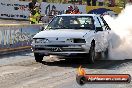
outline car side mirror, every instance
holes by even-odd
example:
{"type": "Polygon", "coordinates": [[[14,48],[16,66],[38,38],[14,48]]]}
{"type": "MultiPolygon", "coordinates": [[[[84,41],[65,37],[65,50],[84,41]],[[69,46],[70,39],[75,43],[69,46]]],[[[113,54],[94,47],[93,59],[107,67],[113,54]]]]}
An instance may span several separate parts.
{"type": "Polygon", "coordinates": [[[103,28],[101,27],[96,27],[96,31],[103,31],[103,28]]]}

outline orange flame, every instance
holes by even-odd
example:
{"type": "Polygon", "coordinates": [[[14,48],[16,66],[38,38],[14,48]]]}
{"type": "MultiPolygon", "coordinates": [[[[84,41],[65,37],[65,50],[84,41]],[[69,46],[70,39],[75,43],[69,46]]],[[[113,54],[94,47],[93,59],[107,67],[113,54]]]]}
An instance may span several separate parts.
{"type": "Polygon", "coordinates": [[[78,69],[78,75],[83,75],[83,77],[86,73],[86,72],[82,67],[81,65],[78,69]]]}

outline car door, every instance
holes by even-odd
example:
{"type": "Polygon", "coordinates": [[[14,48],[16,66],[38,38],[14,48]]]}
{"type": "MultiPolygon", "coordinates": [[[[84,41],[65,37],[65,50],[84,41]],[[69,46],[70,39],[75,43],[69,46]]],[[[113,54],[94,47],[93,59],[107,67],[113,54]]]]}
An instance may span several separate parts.
{"type": "Polygon", "coordinates": [[[110,39],[108,39],[110,32],[111,29],[110,28],[106,22],[103,17],[98,17],[98,18],[103,29],[104,36],[103,39],[104,43],[104,47],[107,48],[108,46],[108,40],[110,39]]]}
{"type": "Polygon", "coordinates": [[[105,31],[106,38],[108,39],[109,36],[111,32],[111,29],[107,23],[104,19],[105,18],[101,17],[100,18],[102,22],[102,25],[105,31]]]}
{"type": "Polygon", "coordinates": [[[97,52],[101,52],[106,50],[108,43],[107,45],[107,40],[106,36],[107,32],[105,29],[105,26],[103,26],[103,21],[101,21],[101,17],[100,19],[98,16],[94,18],[95,22],[95,33],[96,33],[95,37],[96,43],[96,47],[95,48],[97,52]]]}

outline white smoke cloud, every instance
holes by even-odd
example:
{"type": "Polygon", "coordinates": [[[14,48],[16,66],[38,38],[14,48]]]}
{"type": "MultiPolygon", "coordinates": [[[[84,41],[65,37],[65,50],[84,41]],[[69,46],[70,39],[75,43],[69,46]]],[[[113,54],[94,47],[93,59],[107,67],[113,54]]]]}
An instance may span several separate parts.
{"type": "Polygon", "coordinates": [[[128,59],[132,59],[132,5],[128,4],[128,6],[127,4],[124,10],[122,10],[122,12],[117,16],[119,17],[113,18],[109,16],[106,16],[104,17],[107,22],[111,28],[112,30],[115,34],[112,34],[111,37],[110,44],[109,53],[110,59],[119,60],[128,59]]]}

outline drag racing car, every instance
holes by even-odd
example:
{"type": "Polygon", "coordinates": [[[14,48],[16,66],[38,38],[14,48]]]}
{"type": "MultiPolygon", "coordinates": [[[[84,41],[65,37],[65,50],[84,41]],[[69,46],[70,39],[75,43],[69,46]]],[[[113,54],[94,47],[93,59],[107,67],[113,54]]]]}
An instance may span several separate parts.
{"type": "Polygon", "coordinates": [[[63,15],[58,15],[52,19],[48,25],[46,26],[44,30],[36,34],[33,38],[32,46],[32,50],[34,53],[35,58],[36,62],[42,62],[44,56],[51,55],[74,55],[83,54],[81,55],[85,57],[85,60],[87,57],[88,62],[93,63],[95,62],[95,57],[96,53],[102,53],[107,52],[109,44],[108,45],[109,40],[108,37],[110,33],[111,29],[103,18],[103,17],[98,15],[92,14],[61,14],[63,15]]]}

